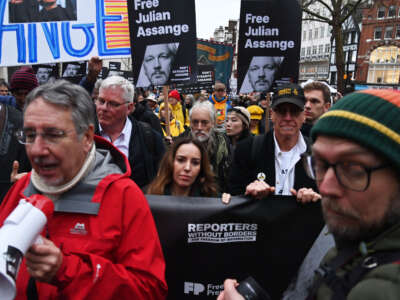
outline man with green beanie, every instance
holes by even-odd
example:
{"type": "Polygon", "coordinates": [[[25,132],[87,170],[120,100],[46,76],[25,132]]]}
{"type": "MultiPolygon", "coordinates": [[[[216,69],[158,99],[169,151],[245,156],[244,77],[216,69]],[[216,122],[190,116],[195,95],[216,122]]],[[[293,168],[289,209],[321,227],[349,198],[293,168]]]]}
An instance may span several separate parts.
{"type": "MultiPolygon", "coordinates": [[[[328,252],[317,270],[313,286],[309,293],[308,299],[328,300],[333,299],[364,300],[375,299],[400,299],[400,93],[389,90],[364,90],[344,97],[319,119],[310,133],[314,142],[312,149],[313,154],[308,159],[310,175],[315,178],[322,198],[322,206],[325,222],[337,245],[328,252]]],[[[225,289],[218,299],[244,299],[237,293],[235,280],[225,280],[225,289]]]]}

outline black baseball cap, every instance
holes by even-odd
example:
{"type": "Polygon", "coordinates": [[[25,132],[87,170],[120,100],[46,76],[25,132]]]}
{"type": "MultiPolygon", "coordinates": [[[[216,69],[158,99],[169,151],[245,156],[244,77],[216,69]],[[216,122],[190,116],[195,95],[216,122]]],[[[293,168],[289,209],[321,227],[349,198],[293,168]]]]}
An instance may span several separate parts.
{"type": "Polygon", "coordinates": [[[273,109],[278,105],[284,103],[289,103],[293,104],[297,106],[303,110],[306,101],[304,96],[304,92],[303,90],[299,85],[295,84],[288,84],[280,86],[279,86],[274,94],[274,95],[271,107],[273,109]]]}

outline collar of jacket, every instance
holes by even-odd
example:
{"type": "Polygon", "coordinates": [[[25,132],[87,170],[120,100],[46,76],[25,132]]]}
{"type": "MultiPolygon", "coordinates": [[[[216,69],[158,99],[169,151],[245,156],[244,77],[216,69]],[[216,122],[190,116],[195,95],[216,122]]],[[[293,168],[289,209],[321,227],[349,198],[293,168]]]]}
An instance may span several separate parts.
{"type": "Polygon", "coordinates": [[[212,94],[211,97],[212,101],[215,103],[223,103],[227,102],[228,99],[225,96],[219,99],[214,95],[216,94],[212,94]]]}

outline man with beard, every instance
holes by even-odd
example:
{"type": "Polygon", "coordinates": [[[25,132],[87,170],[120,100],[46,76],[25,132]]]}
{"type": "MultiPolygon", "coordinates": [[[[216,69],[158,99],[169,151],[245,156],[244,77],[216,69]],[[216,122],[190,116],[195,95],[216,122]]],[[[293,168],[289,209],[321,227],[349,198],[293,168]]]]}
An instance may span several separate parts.
{"type": "Polygon", "coordinates": [[[140,87],[157,86],[161,86],[167,84],[169,79],[172,66],[174,60],[178,49],[179,43],[168,43],[164,44],[148,45],[145,52],[144,56],[143,63],[139,76],[137,86],[140,87]]]}
{"type": "MultiPolygon", "coordinates": [[[[308,160],[310,167],[310,174],[315,178],[322,197],[322,208],[326,224],[335,241],[336,246],[328,252],[316,274],[314,285],[309,294],[309,299],[344,299],[359,300],[400,299],[400,142],[400,107],[399,94],[391,90],[364,90],[344,97],[322,116],[312,129],[311,134],[313,140],[312,155],[308,160]]],[[[236,282],[228,279],[225,283],[225,290],[217,300],[235,300],[244,299],[235,291],[236,282]]]]}
{"type": "Polygon", "coordinates": [[[39,4],[43,7],[39,12],[38,17],[38,21],[40,22],[59,21],[72,20],[76,20],[76,16],[73,9],[72,10],[72,5],[67,6],[67,8],[62,7],[56,3],[58,1],[54,0],[39,0],[39,4]]]}
{"type": "Polygon", "coordinates": [[[215,175],[220,192],[225,192],[227,189],[227,182],[229,174],[230,162],[230,151],[228,137],[223,133],[219,132],[214,129],[216,118],[214,107],[210,102],[207,101],[203,102],[196,102],[189,113],[190,127],[181,136],[193,135],[191,136],[197,139],[204,144],[207,150],[212,168],[215,175]]]}
{"type": "Polygon", "coordinates": [[[283,57],[268,56],[254,56],[250,63],[249,68],[240,90],[240,93],[261,92],[269,92],[275,80],[275,76],[282,62],[283,57]]]}

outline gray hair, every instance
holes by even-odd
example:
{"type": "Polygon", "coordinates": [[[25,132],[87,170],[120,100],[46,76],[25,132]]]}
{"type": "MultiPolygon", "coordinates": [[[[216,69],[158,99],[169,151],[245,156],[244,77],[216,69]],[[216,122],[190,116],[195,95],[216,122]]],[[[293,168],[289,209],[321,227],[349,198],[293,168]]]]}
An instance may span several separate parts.
{"type": "Polygon", "coordinates": [[[134,100],[134,85],[122,76],[110,76],[103,80],[100,86],[99,91],[99,92],[104,89],[111,88],[120,87],[123,91],[123,93],[122,98],[126,101],[132,103],[134,100]]]}
{"type": "Polygon", "coordinates": [[[204,109],[208,111],[210,115],[210,119],[215,125],[216,120],[215,109],[211,102],[207,101],[202,102],[198,101],[197,101],[190,110],[189,113],[189,118],[191,121],[193,111],[197,110],[204,109]]]}
{"type": "Polygon", "coordinates": [[[25,100],[24,113],[26,112],[27,107],[41,97],[45,102],[71,110],[72,119],[78,136],[80,136],[88,129],[90,124],[95,125],[95,109],[91,98],[86,90],[82,87],[64,80],[58,80],[53,83],[47,83],[36,88],[28,94],[25,100]]]}

